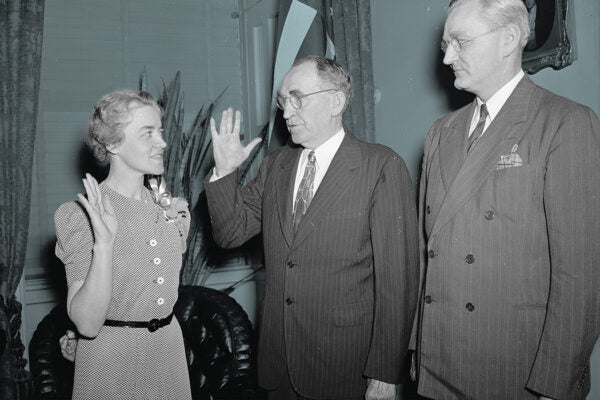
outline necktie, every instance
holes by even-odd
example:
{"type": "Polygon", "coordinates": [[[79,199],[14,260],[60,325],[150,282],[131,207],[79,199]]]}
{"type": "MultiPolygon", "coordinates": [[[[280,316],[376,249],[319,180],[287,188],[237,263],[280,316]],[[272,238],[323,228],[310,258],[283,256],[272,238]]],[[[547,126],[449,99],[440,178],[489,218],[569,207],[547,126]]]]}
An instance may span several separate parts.
{"type": "Polygon", "coordinates": [[[485,125],[486,120],[488,116],[487,106],[483,103],[480,108],[480,114],[478,122],[474,130],[471,134],[468,140],[467,153],[470,151],[475,141],[482,135],[485,125]]]}
{"type": "Polygon", "coordinates": [[[314,195],[314,183],[316,168],[316,158],[313,150],[308,153],[308,161],[305,168],[303,176],[299,185],[295,200],[294,214],[293,218],[295,231],[296,230],[303,216],[306,212],[314,195]]]}

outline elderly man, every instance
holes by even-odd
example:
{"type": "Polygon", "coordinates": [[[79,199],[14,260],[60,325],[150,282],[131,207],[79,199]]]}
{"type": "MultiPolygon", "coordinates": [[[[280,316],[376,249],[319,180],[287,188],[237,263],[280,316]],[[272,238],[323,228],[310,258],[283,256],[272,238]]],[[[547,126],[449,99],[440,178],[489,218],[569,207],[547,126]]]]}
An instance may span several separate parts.
{"type": "Polygon", "coordinates": [[[450,4],[442,41],[443,61],[454,70],[456,88],[473,93],[476,97],[473,103],[438,120],[427,135],[420,188],[420,219],[424,248],[423,277],[418,317],[414,332],[419,395],[434,399],[584,399],[590,388],[589,359],[600,330],[600,126],[597,116],[586,107],[551,93],[535,85],[521,70],[521,56],[528,39],[529,28],[526,8],[521,0],[455,0],[450,4]]]}
{"type": "Polygon", "coordinates": [[[215,241],[223,247],[236,247],[262,231],[266,272],[266,288],[260,328],[258,358],[259,384],[269,391],[269,399],[394,399],[395,385],[401,378],[402,360],[407,350],[417,297],[418,275],[417,219],[410,179],[402,159],[390,149],[358,140],[342,127],[342,116],[351,98],[351,81],[346,71],[334,61],[311,55],[298,60],[284,78],[277,100],[293,142],[268,155],[263,162],[257,177],[244,188],[238,186],[237,170],[257,141],[242,148],[239,139],[239,114],[234,121],[232,109],[224,111],[218,132],[213,120],[212,127],[215,168],[206,181],[206,190],[215,241]]]}

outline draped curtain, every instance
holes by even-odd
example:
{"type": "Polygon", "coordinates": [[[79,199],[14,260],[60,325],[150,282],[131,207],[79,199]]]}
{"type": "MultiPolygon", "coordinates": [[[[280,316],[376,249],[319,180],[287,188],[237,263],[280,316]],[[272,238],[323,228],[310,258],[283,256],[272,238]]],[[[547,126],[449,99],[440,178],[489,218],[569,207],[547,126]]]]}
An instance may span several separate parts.
{"type": "MultiPolygon", "coordinates": [[[[367,141],[375,141],[374,102],[374,92],[372,58],[371,19],[370,0],[299,0],[303,3],[317,10],[317,15],[298,53],[298,57],[313,54],[333,58],[347,69],[353,79],[353,96],[349,109],[345,112],[343,121],[346,128],[355,135],[367,141]]],[[[280,33],[292,1],[288,0],[280,2],[279,24],[280,33]]]]}
{"type": "Polygon", "coordinates": [[[334,41],[337,61],[346,67],[353,79],[353,97],[350,107],[344,116],[344,123],[350,131],[368,141],[375,141],[374,92],[372,57],[370,0],[332,0],[333,12],[332,16],[334,41]]]}
{"type": "Polygon", "coordinates": [[[19,391],[19,380],[23,379],[23,348],[19,332],[21,321],[21,304],[15,299],[15,292],[22,275],[26,250],[29,221],[33,151],[36,127],[42,45],[44,0],[0,0],[0,399],[10,399],[22,397],[19,391]]]}

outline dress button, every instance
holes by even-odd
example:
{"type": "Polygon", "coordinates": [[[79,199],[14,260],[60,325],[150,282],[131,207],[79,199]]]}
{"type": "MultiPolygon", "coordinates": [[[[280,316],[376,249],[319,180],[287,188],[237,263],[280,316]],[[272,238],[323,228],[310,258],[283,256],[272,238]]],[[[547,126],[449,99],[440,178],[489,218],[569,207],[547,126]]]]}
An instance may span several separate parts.
{"type": "Polygon", "coordinates": [[[286,298],[285,302],[288,306],[289,305],[293,304],[293,300],[290,298],[286,298]]]}
{"type": "Polygon", "coordinates": [[[426,213],[429,214],[431,214],[431,208],[428,204],[426,208],[426,213]]]}
{"type": "Polygon", "coordinates": [[[287,263],[287,267],[289,268],[293,268],[295,266],[293,262],[292,261],[288,261],[287,263]]]}
{"type": "Polygon", "coordinates": [[[466,304],[466,310],[470,312],[474,311],[474,307],[475,308],[473,304],[469,302],[469,303],[466,304]]]}
{"type": "Polygon", "coordinates": [[[164,282],[164,278],[162,277],[158,277],[155,281],[157,284],[162,285],[164,282]]]}
{"type": "Polygon", "coordinates": [[[155,247],[157,244],[157,240],[153,239],[152,238],[149,242],[150,246],[155,247]]]}
{"type": "Polygon", "coordinates": [[[473,264],[475,260],[474,256],[472,254],[468,254],[465,259],[466,263],[471,264],[473,264]]]}
{"type": "Polygon", "coordinates": [[[430,295],[426,295],[424,299],[425,301],[425,303],[430,304],[431,304],[433,300],[432,299],[430,295]]]}
{"type": "Polygon", "coordinates": [[[158,305],[162,305],[164,304],[164,300],[161,296],[161,298],[158,298],[156,301],[156,302],[158,305]]]}
{"type": "Polygon", "coordinates": [[[153,259],[153,263],[156,265],[159,265],[161,263],[161,259],[158,257],[157,257],[153,259]]]}
{"type": "Polygon", "coordinates": [[[429,250],[428,255],[429,258],[434,258],[435,256],[435,252],[433,250],[429,250]]]}

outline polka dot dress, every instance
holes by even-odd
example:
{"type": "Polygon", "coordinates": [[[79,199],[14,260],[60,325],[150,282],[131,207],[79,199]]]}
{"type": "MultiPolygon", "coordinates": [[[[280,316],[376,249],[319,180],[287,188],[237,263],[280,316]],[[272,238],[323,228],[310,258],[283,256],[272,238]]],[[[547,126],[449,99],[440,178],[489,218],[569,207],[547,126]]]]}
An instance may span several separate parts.
{"type": "MultiPolygon", "coordinates": [[[[189,226],[189,219],[184,219],[180,222],[167,221],[161,208],[153,202],[150,192],[144,188],[143,200],[134,200],[121,195],[102,182],[99,189],[110,199],[118,220],[118,230],[113,251],[113,291],[107,319],[127,321],[147,321],[154,318],[164,318],[170,314],[177,299],[180,268],[189,226]]],[[[76,354],[73,399],[191,399],[188,371],[181,330],[177,320],[173,318],[171,324],[152,333],[144,328],[103,327],[97,337],[91,340],[83,339],[79,340],[76,354]]],[[[55,214],[55,221],[57,236],[56,255],[64,262],[68,284],[84,280],[91,265],[92,257],[93,236],[90,223],[85,210],[77,202],[69,202],[61,205],[55,214]]]]}

